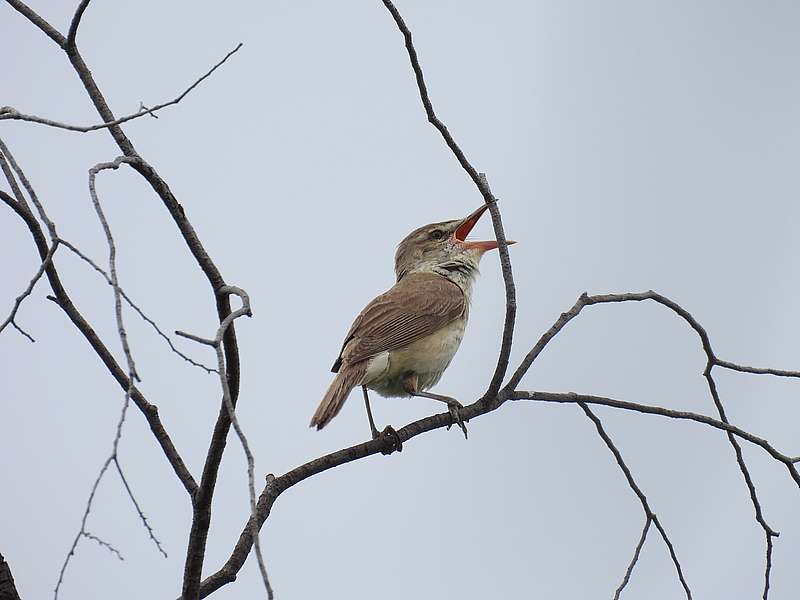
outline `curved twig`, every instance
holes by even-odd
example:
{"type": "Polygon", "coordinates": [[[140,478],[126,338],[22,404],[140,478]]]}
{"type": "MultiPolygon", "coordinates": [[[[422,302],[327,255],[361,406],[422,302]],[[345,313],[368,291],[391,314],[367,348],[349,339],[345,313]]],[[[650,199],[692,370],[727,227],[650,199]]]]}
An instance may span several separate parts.
{"type": "Polygon", "coordinates": [[[501,216],[497,205],[497,201],[490,188],[485,174],[478,172],[468,160],[444,123],[437,117],[430,99],[422,70],[410,31],[398,10],[390,0],[382,0],[404,38],[405,45],[414,74],[422,103],[428,120],[439,132],[461,166],[476,185],[489,209],[498,246],[506,296],[506,310],[499,354],[497,364],[489,386],[482,400],[489,401],[495,396],[501,385],[506,373],[511,350],[516,313],[516,293],[509,253],[501,216]]]}

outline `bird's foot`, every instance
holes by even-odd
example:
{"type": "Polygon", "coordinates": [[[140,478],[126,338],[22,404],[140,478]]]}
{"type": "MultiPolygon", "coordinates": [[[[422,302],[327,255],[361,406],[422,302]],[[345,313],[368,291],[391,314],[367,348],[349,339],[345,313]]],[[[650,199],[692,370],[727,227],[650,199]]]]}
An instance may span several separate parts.
{"type": "Polygon", "coordinates": [[[402,452],[402,442],[396,430],[391,425],[387,425],[382,432],[378,435],[377,430],[373,432],[373,439],[379,437],[391,439],[392,444],[387,450],[381,451],[385,455],[389,455],[394,452],[402,452]]]}
{"type": "MultiPolygon", "coordinates": [[[[447,402],[449,412],[455,424],[458,424],[466,439],[468,439],[468,434],[466,426],[460,412],[463,407],[461,403],[454,399],[449,399],[447,402]]],[[[448,431],[452,425],[452,424],[447,427],[448,431]]]]}

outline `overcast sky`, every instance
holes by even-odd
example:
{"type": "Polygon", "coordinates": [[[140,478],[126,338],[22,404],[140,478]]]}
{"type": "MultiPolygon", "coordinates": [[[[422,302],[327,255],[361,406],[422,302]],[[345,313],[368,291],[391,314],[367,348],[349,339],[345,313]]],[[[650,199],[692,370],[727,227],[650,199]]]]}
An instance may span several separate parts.
{"type": "MultiPolygon", "coordinates": [[[[706,327],[720,358],[760,366],[800,368],[797,266],[800,177],[800,4],[792,1],[436,2],[397,0],[412,29],[436,110],[500,199],[508,236],[521,242],[512,248],[519,307],[513,361],[517,361],[579,294],[655,289],[681,303],[706,327]]],[[[256,454],[258,479],[369,437],[362,404],[356,395],[323,433],[307,429],[309,419],[332,376],[328,371],[352,319],[367,301],[393,284],[393,248],[406,233],[424,223],[465,216],[482,200],[422,111],[401,37],[381,2],[95,2],[84,15],[78,45],[117,115],[170,99],[241,41],[243,49],[179,105],[125,126],[137,149],[166,178],[228,282],[249,291],[255,316],[238,324],[243,365],[240,419],[256,454]]],[[[437,431],[408,443],[401,454],[373,457],[316,476],[281,495],[260,537],[278,598],[611,598],[644,525],[642,509],[602,441],[576,405],[511,404],[471,423],[467,443],[457,430],[437,431]]],[[[18,316],[36,344],[7,329],[0,336],[3,417],[0,421],[0,545],[25,600],[50,596],[98,469],[109,452],[123,394],[41,284],[18,316]]],[[[723,434],[700,425],[597,409],[672,539],[696,599],[761,598],[765,541],[730,447],[723,434]]],[[[705,360],[696,336],[683,322],[656,304],[590,307],[554,340],[522,383],[524,389],[585,392],[715,415],[702,375],[705,360]]],[[[62,598],[173,598],[179,593],[191,511],[182,489],[137,410],[131,410],[119,454],[129,479],[169,558],[157,553],[113,473],[101,485],[87,528],[122,551],[123,563],[89,540],[82,541],[62,586],[62,598]]],[[[100,174],[97,186],[117,238],[120,284],[162,328],[212,336],[216,317],[210,291],[159,200],[137,175],[126,169],[100,174]]],[[[63,236],[104,264],[108,250],[87,191],[87,170],[120,153],[106,131],[82,134],[4,120],[0,133],[32,181],[63,236]]],[[[8,6],[0,7],[1,105],[79,125],[99,120],[61,50],[8,6]]],[[[198,478],[220,399],[216,379],[182,362],[132,312],[125,313],[145,395],[154,403],[193,473],[198,478]]],[[[502,281],[496,254],[485,257],[463,346],[435,391],[470,402],[484,391],[493,371],[503,316],[502,281]]],[[[720,372],[717,381],[732,422],[800,455],[800,382],[720,372]]],[[[800,492],[785,470],[756,447],[744,446],[769,524],[778,531],[770,599],[795,599],[800,585],[800,492]]],[[[237,539],[248,510],[243,452],[232,439],[219,478],[204,576],[221,566],[237,539]]],[[[56,262],[76,303],[119,357],[111,289],[88,267],[60,249],[56,262]]],[[[0,217],[3,314],[38,267],[28,229],[7,209],[0,217]]],[[[652,531],[624,598],[664,600],[684,597],[663,543],[652,531]]],[[[397,426],[442,409],[424,399],[374,399],[376,421],[397,426]]],[[[254,561],[248,560],[238,580],[213,598],[257,598],[263,593],[254,561]]],[[[77,1],[31,4],[64,32],[77,1]]],[[[180,348],[211,364],[212,351],[181,339],[180,348]]]]}

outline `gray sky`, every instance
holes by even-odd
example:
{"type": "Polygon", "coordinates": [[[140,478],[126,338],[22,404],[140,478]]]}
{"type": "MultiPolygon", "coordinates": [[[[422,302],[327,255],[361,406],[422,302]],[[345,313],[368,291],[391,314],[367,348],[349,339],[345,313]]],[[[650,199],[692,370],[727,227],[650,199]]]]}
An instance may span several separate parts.
{"type": "MultiPolygon", "coordinates": [[[[429,2],[397,0],[415,38],[436,109],[500,199],[508,235],[521,242],[512,249],[519,301],[515,362],[582,292],[657,290],[683,304],[706,327],[720,358],[762,366],[800,368],[796,274],[800,138],[800,4],[793,2],[429,2]]],[[[251,293],[255,318],[238,324],[243,364],[240,418],[256,453],[258,473],[280,473],[322,454],[367,438],[362,402],[355,396],[323,433],[306,425],[331,376],[328,371],[351,320],[368,300],[391,285],[394,244],[422,223],[467,215],[482,199],[423,114],[400,35],[380,2],[269,2],[220,5],[142,0],[134,4],[92,2],[80,28],[79,45],[112,107],[120,115],[169,99],[242,40],[244,49],[180,105],[125,127],[139,151],[170,184],[227,280],[251,293]]],[[[321,474],[280,497],[261,536],[278,598],[439,598],[609,598],[620,581],[644,522],[641,508],[594,429],[576,406],[509,405],[470,424],[470,440],[442,430],[412,441],[399,456],[374,457],[321,474]]],[[[0,468],[4,474],[0,539],[24,599],[48,597],[78,525],[91,484],[110,447],[123,394],[40,285],[18,318],[38,341],[32,345],[11,330],[0,335],[5,418],[0,421],[0,468]]],[[[598,410],[674,543],[696,598],[761,598],[764,541],[726,437],[703,426],[598,410]]],[[[578,391],[714,414],[701,374],[705,358],[686,324],[655,304],[589,308],[550,345],[522,384],[527,389],[578,391]]],[[[68,572],[62,598],[173,598],[179,593],[190,514],[189,502],[137,411],[130,412],[120,453],[128,476],[169,558],[157,554],[114,475],[103,481],[87,529],[121,549],[125,562],[84,540],[68,572]]],[[[100,174],[98,186],[118,242],[120,281],[128,293],[167,330],[182,329],[210,337],[216,326],[209,290],[157,198],[132,171],[100,174]]],[[[3,121],[0,132],[31,179],[63,236],[103,263],[108,252],[85,185],[89,167],[119,154],[108,133],[80,134],[3,121]]],[[[0,104],[80,125],[98,119],[61,51],[7,6],[0,9],[0,51],[6,56],[0,104]]],[[[132,313],[125,313],[146,396],[154,402],[193,472],[198,475],[219,402],[216,380],[183,363],[132,313]]],[[[484,390],[493,370],[503,315],[502,283],[496,254],[485,258],[464,344],[436,390],[469,402],[484,390]]],[[[799,383],[723,372],[716,378],[731,421],[799,455],[799,383]]],[[[748,444],[744,447],[769,523],[777,530],[771,599],[793,599],[800,584],[800,492],[782,467],[748,444]]],[[[243,453],[231,440],[217,490],[205,574],[215,571],[230,552],[248,513],[243,453]]],[[[65,252],[57,259],[67,287],[117,354],[111,289],[65,252]]],[[[38,265],[28,232],[8,210],[1,219],[3,304],[9,308],[38,265]]],[[[663,600],[683,597],[663,543],[652,531],[625,597],[663,600]]],[[[440,409],[422,399],[374,399],[377,421],[398,426],[440,409]]],[[[237,581],[214,598],[256,598],[262,593],[254,561],[249,560],[237,581]]],[[[64,31],[75,2],[31,3],[64,31]]],[[[211,364],[212,352],[181,340],[180,347],[211,364]]]]}

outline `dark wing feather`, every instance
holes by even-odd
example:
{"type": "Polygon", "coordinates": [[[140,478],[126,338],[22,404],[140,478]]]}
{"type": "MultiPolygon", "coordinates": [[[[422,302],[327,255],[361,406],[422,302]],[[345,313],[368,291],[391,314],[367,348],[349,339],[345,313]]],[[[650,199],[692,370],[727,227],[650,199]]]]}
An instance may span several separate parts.
{"type": "Polygon", "coordinates": [[[377,297],[358,315],[345,338],[340,354],[333,366],[332,371],[337,372],[343,362],[355,363],[383,352],[403,347],[436,331],[450,322],[463,316],[466,310],[465,298],[460,288],[445,277],[432,273],[413,273],[406,276],[387,292],[377,297]]]}

